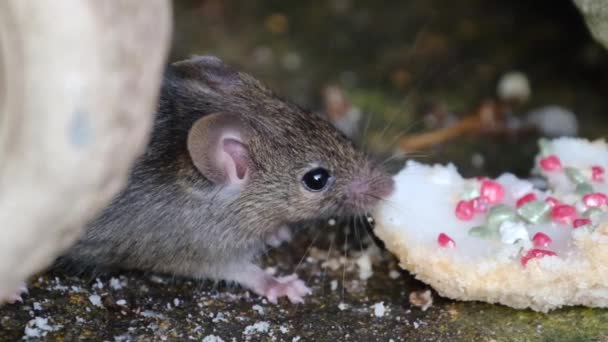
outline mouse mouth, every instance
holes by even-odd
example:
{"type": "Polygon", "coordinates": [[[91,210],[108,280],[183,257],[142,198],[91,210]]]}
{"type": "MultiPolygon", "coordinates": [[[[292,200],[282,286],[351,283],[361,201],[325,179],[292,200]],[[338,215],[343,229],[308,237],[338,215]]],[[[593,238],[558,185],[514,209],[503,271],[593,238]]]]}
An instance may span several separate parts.
{"type": "Polygon", "coordinates": [[[391,176],[382,170],[374,169],[370,169],[352,181],[346,188],[345,210],[350,214],[364,214],[369,212],[377,205],[388,197],[394,191],[394,182],[391,176]]]}

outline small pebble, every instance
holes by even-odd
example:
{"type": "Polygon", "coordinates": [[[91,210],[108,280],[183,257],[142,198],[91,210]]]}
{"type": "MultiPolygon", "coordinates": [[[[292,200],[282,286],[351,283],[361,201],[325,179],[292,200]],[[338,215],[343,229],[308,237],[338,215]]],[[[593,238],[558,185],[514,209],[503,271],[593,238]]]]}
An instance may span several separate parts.
{"type": "Polygon", "coordinates": [[[433,299],[431,291],[427,289],[428,290],[412,291],[409,295],[409,301],[411,305],[421,308],[422,311],[425,311],[433,305],[433,299]]]}

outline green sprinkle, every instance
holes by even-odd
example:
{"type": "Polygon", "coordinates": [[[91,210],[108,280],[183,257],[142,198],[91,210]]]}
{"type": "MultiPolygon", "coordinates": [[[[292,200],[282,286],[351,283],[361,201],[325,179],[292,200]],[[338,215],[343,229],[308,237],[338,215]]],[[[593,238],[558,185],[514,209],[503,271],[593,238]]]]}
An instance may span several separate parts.
{"type": "Polygon", "coordinates": [[[539,148],[542,156],[546,156],[552,154],[553,150],[551,146],[550,140],[545,138],[542,138],[538,140],[538,142],[539,148]]]}
{"type": "Polygon", "coordinates": [[[487,217],[487,227],[493,231],[498,232],[500,225],[504,222],[510,220],[514,220],[516,217],[516,213],[509,207],[503,204],[492,207],[490,210],[487,217]]]}
{"type": "Polygon", "coordinates": [[[594,224],[589,224],[591,225],[586,225],[585,229],[589,231],[590,232],[594,232],[597,228],[598,226],[594,224]]]}
{"type": "Polygon", "coordinates": [[[596,221],[603,215],[603,211],[599,208],[590,208],[587,210],[582,214],[584,218],[587,218],[595,222],[596,221]]]}
{"type": "Polygon", "coordinates": [[[585,224],[587,225],[580,226],[576,229],[581,229],[592,232],[593,231],[596,229],[590,224],[585,224]]]}
{"type": "Polygon", "coordinates": [[[595,192],[594,191],[593,186],[586,182],[581,183],[577,184],[576,188],[576,192],[580,195],[584,195],[595,192]]]}
{"type": "Polygon", "coordinates": [[[464,189],[461,195],[461,199],[466,200],[470,200],[476,198],[480,196],[480,191],[477,186],[471,183],[466,183],[464,187],[464,189]]]}
{"type": "Polygon", "coordinates": [[[564,171],[571,182],[576,183],[574,184],[579,184],[587,182],[587,180],[583,173],[577,169],[572,167],[566,167],[564,171]]]}
{"type": "Polygon", "coordinates": [[[497,236],[497,232],[492,230],[485,226],[479,226],[471,228],[468,232],[469,237],[470,236],[479,238],[484,239],[489,239],[494,237],[497,236]]]}
{"type": "Polygon", "coordinates": [[[527,203],[518,209],[518,214],[525,220],[530,223],[535,224],[539,223],[543,221],[547,220],[551,208],[550,204],[544,201],[533,201],[527,203]]]}

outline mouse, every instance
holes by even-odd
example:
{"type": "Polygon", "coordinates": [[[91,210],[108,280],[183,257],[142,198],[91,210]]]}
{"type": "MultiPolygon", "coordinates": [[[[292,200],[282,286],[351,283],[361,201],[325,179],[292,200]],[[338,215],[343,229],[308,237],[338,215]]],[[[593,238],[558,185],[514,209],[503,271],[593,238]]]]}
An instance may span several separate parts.
{"type": "Polygon", "coordinates": [[[266,273],[257,262],[258,257],[271,245],[289,239],[291,227],[301,222],[367,213],[393,190],[393,179],[379,164],[371,162],[347,137],[333,126],[327,118],[303,109],[279,96],[257,79],[212,56],[196,56],[167,65],[163,79],[152,132],[145,152],[135,163],[125,188],[98,217],[89,224],[78,242],[59,260],[73,264],[149,271],[193,278],[236,283],[273,303],[285,297],[293,303],[300,303],[312,292],[297,275],[275,276],[266,273]]]}

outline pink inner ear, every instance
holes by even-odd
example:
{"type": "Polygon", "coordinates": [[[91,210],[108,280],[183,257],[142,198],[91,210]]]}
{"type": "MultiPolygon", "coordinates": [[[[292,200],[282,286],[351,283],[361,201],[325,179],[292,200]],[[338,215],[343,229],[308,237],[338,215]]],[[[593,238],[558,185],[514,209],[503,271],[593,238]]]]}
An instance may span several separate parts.
{"type": "Polygon", "coordinates": [[[243,143],[236,139],[232,138],[224,138],[222,142],[223,151],[229,156],[232,162],[232,165],[226,165],[228,178],[233,183],[239,183],[245,180],[249,166],[248,150],[243,143]]]}

